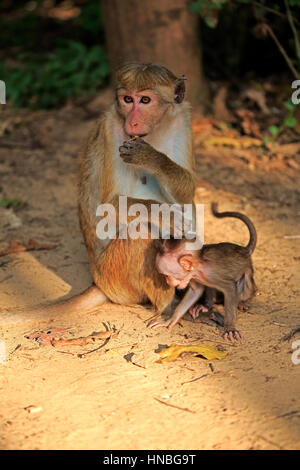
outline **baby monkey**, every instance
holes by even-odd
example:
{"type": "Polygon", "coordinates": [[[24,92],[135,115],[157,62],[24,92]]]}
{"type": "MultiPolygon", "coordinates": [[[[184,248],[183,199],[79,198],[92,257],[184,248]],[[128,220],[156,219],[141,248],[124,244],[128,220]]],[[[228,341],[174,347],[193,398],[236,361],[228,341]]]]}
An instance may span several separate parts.
{"type": "Polygon", "coordinates": [[[164,326],[171,329],[196,302],[202,295],[205,289],[209,289],[208,297],[213,298],[212,289],[223,292],[224,298],[224,309],[225,313],[223,337],[232,341],[242,339],[242,335],[236,328],[236,313],[239,303],[248,300],[254,295],[256,288],[253,276],[253,269],[251,255],[255,248],[257,239],[256,230],[249,218],[239,212],[217,212],[217,203],[213,203],[211,208],[214,215],[219,218],[228,217],[238,218],[246,224],[250,233],[249,244],[245,247],[230,243],[209,244],[204,246],[199,250],[190,249],[192,240],[182,239],[169,239],[161,242],[156,260],[156,267],[161,274],[165,275],[168,285],[182,289],[189,286],[187,292],[169,320],[165,321],[154,321],[148,325],[153,328],[160,326],[164,326]]]}

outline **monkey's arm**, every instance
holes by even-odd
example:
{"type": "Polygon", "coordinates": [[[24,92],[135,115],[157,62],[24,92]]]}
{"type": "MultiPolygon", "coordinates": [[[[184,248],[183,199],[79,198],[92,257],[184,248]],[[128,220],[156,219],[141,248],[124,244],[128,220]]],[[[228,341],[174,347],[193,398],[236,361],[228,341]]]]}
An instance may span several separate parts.
{"type": "Polygon", "coordinates": [[[107,190],[103,196],[103,188],[110,187],[111,180],[109,170],[105,166],[105,135],[106,117],[104,115],[94,126],[87,139],[82,146],[79,156],[78,203],[80,225],[82,231],[92,267],[92,271],[100,255],[110,240],[99,239],[96,232],[97,223],[100,221],[96,214],[99,203],[105,203],[111,196],[111,191],[107,190]]]}
{"type": "Polygon", "coordinates": [[[168,199],[181,204],[192,202],[194,195],[195,186],[193,177],[191,173],[174,162],[164,154],[160,153],[159,156],[159,170],[153,171],[160,183],[162,192],[166,193],[168,199]]]}
{"type": "Polygon", "coordinates": [[[185,295],[180,303],[175,310],[171,318],[165,321],[153,321],[147,326],[151,328],[156,328],[160,326],[166,327],[171,330],[175,325],[183,316],[196,301],[200,298],[204,291],[205,287],[200,284],[193,284],[194,287],[189,287],[185,295]]]}
{"type": "Polygon", "coordinates": [[[135,166],[139,168],[143,168],[151,171],[158,178],[162,192],[166,193],[168,201],[173,202],[177,202],[181,204],[192,202],[194,194],[194,180],[191,172],[174,162],[166,155],[158,151],[142,139],[140,138],[133,141],[126,141],[120,148],[120,155],[124,162],[135,166]]]}

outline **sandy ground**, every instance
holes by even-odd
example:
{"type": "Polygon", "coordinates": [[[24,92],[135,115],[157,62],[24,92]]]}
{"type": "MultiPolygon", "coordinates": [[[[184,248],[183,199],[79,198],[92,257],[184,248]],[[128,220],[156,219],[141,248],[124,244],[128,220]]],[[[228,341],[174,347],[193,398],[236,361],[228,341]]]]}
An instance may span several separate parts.
{"type": "MultiPolygon", "coordinates": [[[[246,337],[240,345],[225,343],[217,327],[182,320],[171,332],[162,329],[153,331],[146,328],[146,322],[152,312],[141,306],[126,307],[108,304],[93,312],[14,324],[2,324],[0,336],[6,347],[6,362],[0,364],[1,418],[0,449],[300,449],[300,366],[292,363],[292,342],[300,339],[300,332],[289,341],[280,341],[283,336],[300,324],[299,315],[299,238],[284,238],[300,234],[299,173],[294,167],[283,170],[266,168],[259,162],[250,165],[231,150],[204,149],[196,145],[198,181],[196,200],[206,204],[205,223],[205,242],[231,241],[245,245],[248,238],[247,231],[239,221],[213,219],[208,210],[210,201],[217,200],[222,210],[240,210],[249,215],[256,224],[259,240],[253,257],[258,294],[253,300],[249,313],[239,313],[238,325],[246,337]],[[74,338],[105,330],[104,323],[121,331],[105,344],[101,340],[86,346],[61,346],[41,345],[25,337],[37,330],[48,330],[54,327],[67,328],[64,338],[74,338]],[[226,359],[210,361],[189,355],[167,364],[155,362],[158,358],[156,351],[163,345],[178,344],[192,344],[198,342],[227,351],[226,359]]],[[[13,223],[6,210],[1,212],[1,248],[15,238],[23,242],[33,239],[47,243],[58,243],[57,249],[22,253],[0,258],[0,308],[27,306],[76,294],[91,284],[91,278],[87,256],[78,224],[76,201],[77,152],[93,121],[81,109],[69,107],[61,111],[41,113],[29,122],[15,124],[0,149],[0,195],[21,200],[26,204],[14,211],[13,223]]]]}

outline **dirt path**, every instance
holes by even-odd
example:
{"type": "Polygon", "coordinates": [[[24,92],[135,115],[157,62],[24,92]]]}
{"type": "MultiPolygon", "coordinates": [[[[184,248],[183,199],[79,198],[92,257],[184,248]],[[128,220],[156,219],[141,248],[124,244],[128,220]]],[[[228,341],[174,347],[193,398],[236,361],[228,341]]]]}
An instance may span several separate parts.
{"type": "MultiPolygon", "coordinates": [[[[216,327],[196,324],[185,320],[172,331],[146,329],[145,322],[152,313],[142,306],[125,307],[107,304],[96,312],[1,326],[0,338],[6,344],[7,360],[0,367],[1,404],[0,409],[1,426],[0,449],[300,449],[300,366],[292,363],[292,342],[300,338],[299,332],[291,341],[281,342],[280,338],[299,324],[300,238],[284,238],[300,234],[299,175],[295,169],[265,171],[260,162],[254,168],[230,151],[204,150],[196,146],[198,179],[197,201],[208,204],[213,200],[219,201],[221,210],[237,209],[246,212],[256,224],[259,236],[258,245],[253,258],[259,291],[253,302],[249,313],[240,313],[238,323],[246,338],[242,345],[224,344],[216,327]],[[65,338],[85,336],[104,329],[103,321],[121,330],[118,336],[96,351],[81,357],[77,355],[103,345],[102,341],[82,347],[74,346],[40,346],[25,336],[39,329],[48,330],[53,327],[68,328],[65,338]],[[187,355],[175,362],[164,364],[153,362],[158,358],[155,352],[161,345],[192,343],[198,342],[223,348],[227,353],[226,359],[211,362],[187,355]]],[[[31,238],[43,242],[59,244],[55,250],[23,253],[0,258],[0,308],[34,304],[75,294],[87,287],[91,281],[87,256],[78,225],[76,205],[76,158],[79,147],[92,122],[79,110],[68,109],[60,112],[44,113],[37,120],[14,129],[0,149],[0,195],[25,201],[25,205],[14,211],[20,226],[13,229],[6,210],[1,212],[1,246],[14,239],[25,241],[31,238]]],[[[207,205],[205,217],[205,237],[207,242],[230,241],[242,244],[247,241],[247,230],[237,221],[217,221],[210,216],[207,205]]]]}

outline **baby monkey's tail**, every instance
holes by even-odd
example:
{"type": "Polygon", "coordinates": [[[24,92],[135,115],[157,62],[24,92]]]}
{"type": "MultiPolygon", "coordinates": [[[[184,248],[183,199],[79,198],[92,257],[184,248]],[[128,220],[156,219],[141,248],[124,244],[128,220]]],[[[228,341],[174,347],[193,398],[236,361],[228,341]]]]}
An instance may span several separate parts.
{"type": "Polygon", "coordinates": [[[217,203],[213,202],[211,206],[211,209],[214,216],[218,218],[230,217],[237,218],[241,220],[245,223],[249,230],[250,235],[250,239],[248,244],[246,247],[247,251],[248,249],[249,256],[252,254],[255,248],[257,240],[257,233],[254,225],[249,218],[245,215],[238,212],[218,212],[218,207],[217,203]]]}

